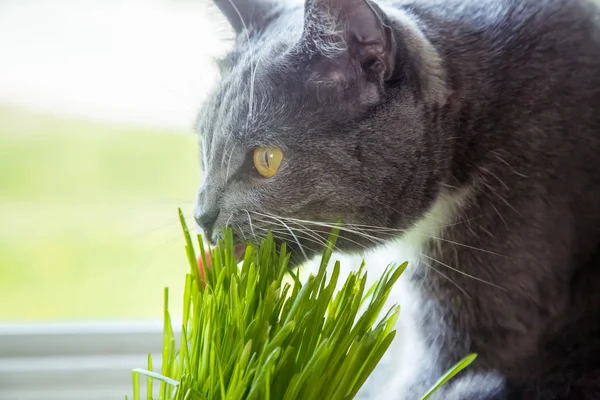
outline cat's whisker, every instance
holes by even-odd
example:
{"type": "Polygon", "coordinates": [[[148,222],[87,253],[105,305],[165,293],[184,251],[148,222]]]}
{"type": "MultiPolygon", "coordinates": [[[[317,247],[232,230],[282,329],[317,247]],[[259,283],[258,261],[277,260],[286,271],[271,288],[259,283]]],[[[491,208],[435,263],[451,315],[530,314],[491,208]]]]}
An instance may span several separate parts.
{"type": "Polygon", "coordinates": [[[304,223],[333,229],[338,229],[345,232],[352,233],[359,236],[369,239],[376,244],[381,244],[382,239],[362,232],[357,229],[351,229],[356,225],[348,224],[334,224],[326,222],[313,221],[296,218],[288,217],[280,217],[287,221],[304,223]]]}
{"type": "Polygon", "coordinates": [[[446,275],[442,273],[442,272],[435,268],[430,264],[426,262],[423,260],[420,261],[424,265],[429,269],[434,271],[447,280],[451,283],[458,289],[470,300],[473,298],[467,293],[465,289],[464,289],[456,282],[446,275]]]}
{"type": "Polygon", "coordinates": [[[245,243],[248,243],[248,241],[246,236],[243,230],[244,229],[241,229],[240,225],[236,223],[236,225],[243,238],[245,243]]]}
{"type": "Polygon", "coordinates": [[[489,236],[494,239],[496,239],[496,235],[495,235],[484,227],[478,227],[489,236]]]}
{"type": "Polygon", "coordinates": [[[481,179],[480,182],[494,195],[498,198],[506,205],[519,215],[521,215],[521,213],[513,206],[501,195],[488,183],[484,181],[486,180],[481,179]]]}
{"type": "MultiPolygon", "coordinates": [[[[397,208],[395,208],[387,204],[382,201],[375,198],[370,199],[388,209],[401,215],[406,218],[410,216],[406,214],[406,213],[397,208]]],[[[434,217],[435,216],[430,215],[429,218],[437,222],[441,223],[445,223],[446,222],[442,220],[434,217]]]]}
{"type": "Polygon", "coordinates": [[[247,215],[250,229],[253,236],[256,240],[256,235],[254,229],[252,221],[250,214],[247,209],[242,209],[247,215]]]}
{"type": "MultiPolygon", "coordinates": [[[[289,222],[299,222],[334,229],[339,229],[346,232],[355,234],[371,241],[378,246],[385,243],[387,239],[382,239],[349,227],[357,228],[361,228],[362,230],[373,231],[380,233],[386,233],[393,232],[404,233],[410,230],[372,226],[359,224],[336,224],[306,220],[288,217],[278,217],[284,219],[289,222]]],[[[425,237],[443,242],[489,254],[501,257],[508,258],[507,256],[485,249],[457,242],[441,237],[430,235],[424,233],[416,232],[425,237]]],[[[261,213],[253,212],[258,214],[267,215],[261,213]]]]}
{"type": "Polygon", "coordinates": [[[526,178],[530,178],[529,176],[521,173],[515,170],[512,165],[505,160],[499,155],[497,151],[493,150],[489,150],[490,153],[494,155],[495,158],[509,168],[515,174],[521,177],[526,178]]]}
{"type": "MultiPolygon", "coordinates": [[[[295,239],[292,235],[288,230],[281,228],[269,228],[257,227],[257,229],[265,232],[266,233],[270,232],[284,238],[288,238],[295,239]]],[[[296,237],[321,246],[323,245],[322,243],[314,240],[296,231],[296,237]]],[[[288,248],[288,249],[293,251],[293,248],[288,248]]],[[[308,261],[310,259],[304,258],[308,261]]]]}
{"type": "Polygon", "coordinates": [[[313,238],[315,243],[317,243],[323,246],[327,245],[327,241],[321,237],[320,237],[314,232],[309,229],[305,228],[293,228],[296,232],[300,232],[313,238]]]}
{"type": "MultiPolygon", "coordinates": [[[[328,246],[328,241],[323,237],[319,236],[317,232],[322,233],[327,236],[330,232],[313,230],[307,228],[301,229],[296,228],[295,230],[298,232],[301,232],[314,238],[313,242],[318,244],[323,247],[328,246]]],[[[363,248],[364,250],[368,248],[364,245],[349,239],[344,238],[344,240],[350,241],[363,248]]],[[[334,251],[341,252],[341,250],[338,245],[334,245],[333,248],[334,251]]]]}
{"type": "MultiPolygon", "coordinates": [[[[320,246],[320,247],[324,247],[328,244],[327,240],[319,236],[316,232],[305,227],[304,229],[300,228],[293,228],[290,226],[294,231],[297,235],[297,236],[307,240],[320,246]],[[302,236],[298,233],[303,233],[304,235],[302,236]]],[[[286,228],[285,232],[280,229],[274,228],[269,229],[274,233],[281,233],[290,236],[289,232],[286,228]]],[[[337,246],[333,246],[335,251],[341,251],[337,246]]],[[[328,234],[329,232],[322,231],[317,231],[325,234],[328,234]]],[[[358,246],[362,244],[355,242],[358,246]]],[[[362,247],[366,248],[363,244],[362,247]]],[[[266,228],[261,228],[264,230],[266,228]]]]}
{"type": "Polygon", "coordinates": [[[508,224],[507,222],[501,214],[500,212],[494,204],[491,204],[491,206],[497,214],[498,216],[502,221],[507,228],[508,228],[508,224]]]}
{"type": "MultiPolygon", "coordinates": [[[[310,236],[313,240],[310,241],[317,244],[321,246],[326,246],[327,242],[324,238],[315,233],[316,232],[305,227],[302,229],[294,228],[290,226],[296,232],[300,232],[310,236]]],[[[282,231],[281,228],[277,229],[278,228],[259,228],[266,231],[270,230],[275,233],[284,233],[289,236],[289,230],[282,231]]],[[[268,225],[269,223],[259,218],[258,217],[258,221],[259,221],[268,225]]],[[[337,246],[333,248],[337,251],[337,246]]],[[[326,234],[329,232],[321,232],[326,234]]]]}
{"type": "MultiPolygon", "coordinates": [[[[471,299],[471,297],[459,284],[443,273],[428,263],[422,260],[425,266],[426,266],[434,271],[457,287],[465,296],[471,299]]],[[[472,276],[440,262],[430,257],[420,254],[423,256],[435,262],[437,262],[445,266],[450,269],[476,280],[491,285],[500,289],[505,290],[501,287],[493,284],[480,278],[472,276]]],[[[296,235],[301,238],[320,245],[324,245],[325,243],[321,241],[312,240],[301,233],[307,233],[307,230],[296,230],[296,235]]],[[[284,235],[290,235],[289,231],[285,231],[281,229],[272,229],[272,232],[284,235]]],[[[261,228],[259,228],[266,231],[269,229],[261,228]]],[[[326,233],[326,231],[316,231],[318,232],[322,232],[326,233]]]]}
{"type": "Polygon", "coordinates": [[[473,250],[484,253],[505,258],[509,258],[508,256],[498,253],[485,249],[457,242],[448,239],[427,235],[423,234],[423,235],[435,240],[437,240],[451,244],[461,247],[467,248],[473,250]]]}
{"type": "Polygon", "coordinates": [[[478,169],[482,172],[491,176],[497,180],[506,190],[510,190],[510,189],[506,183],[490,170],[482,166],[481,165],[478,169]]]}
{"type": "Polygon", "coordinates": [[[225,224],[225,228],[228,228],[229,227],[229,223],[232,218],[234,215],[234,213],[231,213],[225,224]]]}
{"type": "MultiPolygon", "coordinates": [[[[293,238],[287,230],[282,228],[266,228],[259,226],[255,228],[259,231],[265,232],[264,233],[263,237],[267,237],[266,236],[269,232],[274,233],[278,235],[285,236],[293,238]]],[[[287,247],[287,250],[292,253],[295,254],[297,253],[293,247],[287,247]]]]}
{"type": "MultiPolygon", "coordinates": [[[[290,233],[286,230],[281,229],[281,228],[277,229],[276,227],[275,229],[259,228],[265,231],[270,231],[278,235],[284,236],[291,237],[290,233]]],[[[320,246],[324,246],[325,244],[320,241],[316,240],[313,239],[297,231],[296,236],[305,240],[312,243],[316,244],[320,246]]]]}
{"type": "Polygon", "coordinates": [[[502,287],[490,282],[472,275],[458,269],[429,256],[425,254],[421,253],[419,253],[419,255],[445,267],[460,274],[480,282],[484,283],[501,290],[506,292],[506,289],[502,287]]]}
{"type": "Polygon", "coordinates": [[[372,228],[368,230],[381,232],[386,230],[391,231],[405,232],[405,230],[387,228],[383,228],[372,226],[363,225],[355,224],[343,224],[345,223],[338,224],[323,222],[307,220],[300,219],[288,217],[280,217],[290,221],[292,221],[297,223],[300,222],[319,226],[333,229],[337,229],[365,237],[373,240],[378,243],[383,239],[381,239],[371,235],[369,235],[359,229],[365,227],[372,228]]]}
{"type": "Polygon", "coordinates": [[[308,258],[304,250],[302,245],[292,230],[284,221],[279,218],[275,216],[265,214],[261,214],[264,216],[275,220],[285,227],[291,234],[297,244],[298,244],[299,248],[306,260],[308,260],[308,258]]]}
{"type": "MultiPolygon", "coordinates": [[[[485,249],[457,242],[441,237],[430,235],[423,233],[419,232],[415,232],[415,233],[434,240],[438,240],[444,242],[458,246],[497,256],[501,257],[508,258],[508,256],[485,249]]],[[[363,225],[358,225],[354,224],[353,226],[359,226],[368,231],[376,231],[380,233],[386,232],[390,232],[405,233],[410,231],[410,230],[382,227],[363,225]]]]}
{"type": "MultiPolygon", "coordinates": [[[[321,230],[311,229],[307,228],[306,226],[301,224],[297,222],[292,222],[290,223],[296,224],[304,228],[304,229],[300,231],[310,232],[313,233],[322,240],[323,240],[323,245],[327,245],[327,241],[322,237],[318,236],[318,232],[326,236],[330,234],[330,232],[321,230]]],[[[368,248],[367,246],[361,243],[355,241],[351,239],[344,237],[341,239],[352,243],[355,244],[365,250],[369,249],[368,248]]]]}
{"type": "Polygon", "coordinates": [[[460,225],[465,224],[466,224],[469,226],[470,226],[470,222],[480,218],[482,217],[482,215],[478,215],[480,216],[468,218],[463,220],[460,220],[455,222],[440,226],[441,229],[443,229],[460,225]]]}
{"type": "Polygon", "coordinates": [[[288,217],[283,217],[286,221],[297,222],[305,223],[318,226],[334,229],[338,229],[345,232],[352,233],[370,240],[375,244],[379,245],[385,242],[384,240],[357,230],[349,228],[353,225],[335,224],[306,220],[288,217]]]}

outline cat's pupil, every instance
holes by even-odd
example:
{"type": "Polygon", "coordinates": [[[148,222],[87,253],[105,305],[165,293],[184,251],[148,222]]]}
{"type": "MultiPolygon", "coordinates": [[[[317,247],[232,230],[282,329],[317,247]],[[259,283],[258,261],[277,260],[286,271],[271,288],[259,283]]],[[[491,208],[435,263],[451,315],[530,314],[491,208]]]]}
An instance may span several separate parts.
{"type": "Polygon", "coordinates": [[[267,167],[267,168],[271,167],[269,165],[269,153],[270,152],[266,151],[264,153],[265,160],[265,164],[267,167]]]}

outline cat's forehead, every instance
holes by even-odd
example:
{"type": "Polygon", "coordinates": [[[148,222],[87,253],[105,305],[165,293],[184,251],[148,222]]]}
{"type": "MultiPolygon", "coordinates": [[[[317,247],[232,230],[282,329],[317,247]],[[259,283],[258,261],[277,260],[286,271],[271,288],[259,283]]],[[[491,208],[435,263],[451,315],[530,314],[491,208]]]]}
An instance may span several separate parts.
{"type": "Polygon", "coordinates": [[[281,125],[292,124],[298,114],[304,112],[300,99],[304,97],[302,91],[305,90],[301,77],[295,76],[292,71],[286,70],[272,62],[268,65],[261,65],[238,67],[222,80],[219,89],[203,109],[198,126],[201,135],[211,137],[210,141],[214,143],[224,136],[239,140],[256,140],[259,134],[263,140],[270,130],[281,130],[281,125]]]}
{"type": "Polygon", "coordinates": [[[299,117],[298,113],[308,112],[315,107],[307,103],[307,93],[306,80],[301,67],[294,55],[294,49],[300,39],[302,32],[302,16],[293,13],[280,21],[272,23],[271,27],[258,35],[249,37],[243,34],[238,36],[235,47],[221,67],[220,78],[216,88],[201,108],[198,119],[197,128],[206,141],[214,146],[220,138],[235,139],[247,139],[260,134],[264,140],[270,128],[279,130],[282,122],[292,123],[299,117]]]}

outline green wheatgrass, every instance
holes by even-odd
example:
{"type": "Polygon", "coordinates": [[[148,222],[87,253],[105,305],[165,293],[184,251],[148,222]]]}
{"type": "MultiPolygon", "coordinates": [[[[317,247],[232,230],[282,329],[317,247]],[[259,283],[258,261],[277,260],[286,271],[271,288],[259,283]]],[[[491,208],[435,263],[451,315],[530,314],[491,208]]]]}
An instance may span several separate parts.
{"type": "MultiPolygon", "coordinates": [[[[378,281],[367,290],[364,265],[349,275],[339,291],[335,291],[341,267],[337,261],[328,277],[328,267],[338,232],[333,232],[323,253],[318,272],[303,282],[288,269],[289,255],[284,244],[278,249],[270,234],[257,248],[248,246],[240,268],[234,256],[234,245],[231,231],[227,231],[224,238],[211,252],[211,269],[205,269],[205,281],[200,280],[194,243],[180,211],[180,219],[184,233],[190,273],[186,274],[181,337],[177,348],[168,308],[168,289],[165,294],[162,366],[160,373],[152,371],[152,357],[148,356],[148,368],[133,370],[133,400],[140,400],[140,374],[146,376],[147,399],[172,400],[224,400],[259,399],[272,400],[353,399],[395,338],[394,326],[400,310],[396,305],[379,318],[392,287],[408,265],[389,266],[378,281]],[[153,379],[160,382],[158,393],[153,393],[153,379]],[[284,280],[287,273],[292,279],[284,280]]],[[[436,383],[421,399],[427,399],[441,386],[473,361],[476,356],[470,355],[457,364],[436,383]]],[[[206,266],[205,246],[198,235],[200,256],[206,266]]]]}

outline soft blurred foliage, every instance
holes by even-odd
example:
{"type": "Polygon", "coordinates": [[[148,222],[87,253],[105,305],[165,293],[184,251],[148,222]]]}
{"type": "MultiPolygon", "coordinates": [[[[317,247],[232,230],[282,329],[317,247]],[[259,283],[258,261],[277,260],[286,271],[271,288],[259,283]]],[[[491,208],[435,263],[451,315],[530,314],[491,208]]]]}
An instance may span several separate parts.
{"type": "Polygon", "coordinates": [[[191,133],[117,127],[49,116],[7,107],[0,107],[0,320],[20,320],[111,319],[160,317],[162,306],[162,288],[169,285],[174,299],[181,298],[183,275],[187,270],[182,239],[176,213],[178,205],[189,213],[199,178],[196,139],[191,133]]]}
{"type": "MultiPolygon", "coordinates": [[[[225,51],[229,29],[207,0],[1,0],[0,13],[0,322],[162,319],[163,287],[169,286],[174,303],[180,297],[187,264],[176,210],[180,206],[189,218],[199,181],[198,145],[192,126],[197,110],[215,78],[214,57],[225,51]]],[[[175,314],[182,307],[173,304],[175,314]]]]}

